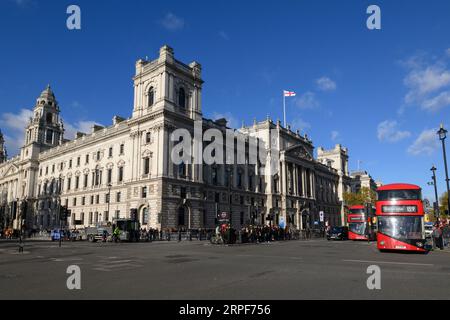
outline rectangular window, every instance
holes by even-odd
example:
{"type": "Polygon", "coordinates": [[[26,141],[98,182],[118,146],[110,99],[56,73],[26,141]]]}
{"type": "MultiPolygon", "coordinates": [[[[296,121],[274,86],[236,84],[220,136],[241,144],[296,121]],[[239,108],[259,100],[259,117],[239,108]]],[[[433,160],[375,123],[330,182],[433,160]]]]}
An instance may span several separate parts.
{"type": "Polygon", "coordinates": [[[107,182],[109,185],[112,181],[112,169],[108,169],[107,172],[107,182]]]}
{"type": "Polygon", "coordinates": [[[84,206],[85,205],[85,201],[86,199],[83,195],[82,200],[82,205],[84,206]]]}
{"type": "Polygon", "coordinates": [[[120,147],[120,155],[123,155],[124,153],[124,144],[121,144],[120,147]]]}
{"type": "Polygon", "coordinates": [[[67,190],[71,190],[71,178],[68,178],[67,181],[67,190]]]}
{"type": "Polygon", "coordinates": [[[69,162],[69,169],[73,168],[72,167],[72,159],[70,159],[69,162]]]}
{"type": "Polygon", "coordinates": [[[45,174],[47,175],[48,173],[48,165],[46,168],[45,174]]]}
{"type": "Polygon", "coordinates": [[[77,198],[75,198],[77,197],[73,198],[73,206],[76,206],[77,204],[77,198]]]}
{"type": "Polygon", "coordinates": [[[88,164],[89,164],[89,155],[87,154],[85,158],[85,163],[88,164]]]}
{"type": "Polygon", "coordinates": [[[105,203],[109,203],[110,201],[110,194],[105,194],[105,203]]]}
{"type": "Polygon", "coordinates": [[[55,171],[55,164],[53,164],[52,167],[52,173],[56,172],[55,171]]]}
{"type": "Polygon", "coordinates": [[[84,188],[87,188],[88,184],[88,174],[85,174],[84,177],[84,186],[83,184],[84,188]]]}
{"type": "Polygon", "coordinates": [[[109,221],[109,213],[110,212],[106,211],[104,213],[104,221],[109,221]]]}
{"type": "Polygon", "coordinates": [[[93,221],[93,213],[91,212],[89,212],[89,224],[91,225],[93,221]]]}
{"type": "Polygon", "coordinates": [[[77,160],[77,166],[80,166],[81,161],[81,157],[78,157],[77,160]]]}
{"type": "Polygon", "coordinates": [[[145,140],[147,144],[151,142],[151,133],[149,132],[147,132],[145,138],[145,140]]]}
{"type": "Polygon", "coordinates": [[[75,189],[78,189],[79,187],[79,176],[76,176],[75,179],[75,189]]]}
{"type": "Polygon", "coordinates": [[[65,200],[65,205],[67,208],[69,204],[69,200],[67,197],[65,200]]]}
{"type": "Polygon", "coordinates": [[[109,157],[113,157],[113,149],[111,146],[109,149],[109,154],[108,155],[109,157]]]}
{"type": "Polygon", "coordinates": [[[142,187],[142,198],[146,198],[147,196],[147,187],[142,187]]]}
{"type": "Polygon", "coordinates": [[[101,152],[99,151],[97,151],[97,161],[99,161],[101,157],[101,152]]]}
{"type": "Polygon", "coordinates": [[[93,205],[94,203],[94,196],[92,195],[90,200],[90,204],[93,205]]]}
{"type": "Polygon", "coordinates": [[[144,174],[146,175],[150,173],[150,158],[148,157],[146,158],[144,158],[144,174]]]}
{"type": "Polygon", "coordinates": [[[116,195],[116,202],[120,203],[121,201],[121,192],[117,192],[116,195]]]}
{"type": "Polygon", "coordinates": [[[98,224],[99,218],[98,212],[95,212],[94,218],[95,217],[94,219],[96,220],[94,220],[96,224],[97,222],[98,224]]]}
{"type": "Polygon", "coordinates": [[[119,167],[118,172],[118,181],[121,182],[123,181],[123,167],[119,167]]]}
{"type": "Polygon", "coordinates": [[[85,217],[84,212],[81,212],[81,216],[80,219],[82,222],[83,225],[85,223],[84,219],[85,217]]]}
{"type": "Polygon", "coordinates": [[[116,210],[115,213],[115,217],[117,220],[120,216],[120,210],[116,210]]]}
{"type": "Polygon", "coordinates": [[[42,168],[40,168],[40,170],[39,173],[40,171],[39,175],[42,176],[42,168]]]}
{"type": "Polygon", "coordinates": [[[100,199],[99,195],[96,195],[96,204],[99,204],[99,199],[100,199]]]}

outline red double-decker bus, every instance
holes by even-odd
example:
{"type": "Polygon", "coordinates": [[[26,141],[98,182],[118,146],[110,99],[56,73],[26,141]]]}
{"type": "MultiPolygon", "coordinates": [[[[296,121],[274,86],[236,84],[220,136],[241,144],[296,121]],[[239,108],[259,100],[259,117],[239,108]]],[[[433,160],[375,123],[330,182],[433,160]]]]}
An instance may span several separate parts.
{"type": "Polygon", "coordinates": [[[375,238],[375,231],[372,225],[373,224],[368,221],[372,222],[372,219],[375,214],[375,210],[371,207],[369,214],[367,214],[367,208],[362,205],[355,205],[348,208],[348,212],[347,221],[349,229],[349,240],[366,240],[366,241],[370,238],[371,240],[375,238]]]}
{"type": "Polygon", "coordinates": [[[424,213],[420,187],[415,185],[398,183],[382,186],[377,189],[378,199],[376,205],[376,212],[378,223],[377,246],[380,251],[387,250],[396,250],[422,252],[426,252],[425,248],[424,213]]]}

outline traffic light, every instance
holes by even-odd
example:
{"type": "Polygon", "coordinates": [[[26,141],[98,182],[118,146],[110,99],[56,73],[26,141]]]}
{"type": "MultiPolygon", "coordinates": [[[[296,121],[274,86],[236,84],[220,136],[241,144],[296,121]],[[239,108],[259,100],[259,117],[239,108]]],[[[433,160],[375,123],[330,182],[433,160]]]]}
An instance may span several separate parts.
{"type": "Polygon", "coordinates": [[[69,211],[66,206],[61,206],[60,209],[60,219],[61,221],[65,221],[67,220],[68,212],[69,211]]]}

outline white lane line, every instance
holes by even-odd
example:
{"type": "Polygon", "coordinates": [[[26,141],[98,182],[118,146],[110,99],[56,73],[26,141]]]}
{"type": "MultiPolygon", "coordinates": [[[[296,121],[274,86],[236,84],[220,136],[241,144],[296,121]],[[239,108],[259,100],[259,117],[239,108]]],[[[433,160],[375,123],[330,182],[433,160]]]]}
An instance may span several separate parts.
{"type": "Polygon", "coordinates": [[[240,254],[235,256],[242,257],[246,257],[263,258],[274,258],[278,259],[281,258],[297,260],[302,260],[304,259],[300,257],[288,256],[282,256],[266,255],[262,255],[244,254],[240,254]]]}
{"type": "Polygon", "coordinates": [[[422,266],[428,266],[426,267],[434,266],[434,264],[413,263],[399,262],[380,261],[375,261],[361,260],[343,260],[341,261],[348,262],[364,263],[381,264],[386,264],[403,265],[422,266]]]}

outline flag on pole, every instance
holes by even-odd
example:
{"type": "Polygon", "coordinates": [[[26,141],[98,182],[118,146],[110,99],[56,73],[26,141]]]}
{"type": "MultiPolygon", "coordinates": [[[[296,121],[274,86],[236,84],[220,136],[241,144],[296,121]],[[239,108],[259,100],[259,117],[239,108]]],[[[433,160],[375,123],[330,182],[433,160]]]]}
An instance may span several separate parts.
{"type": "Polygon", "coordinates": [[[295,97],[296,95],[296,93],[292,91],[290,91],[284,90],[284,97],[295,97]]]}
{"type": "Polygon", "coordinates": [[[295,97],[296,95],[296,93],[292,91],[284,90],[283,91],[283,110],[284,124],[285,128],[287,126],[286,117],[286,113],[285,98],[288,97],[295,97]]]}

